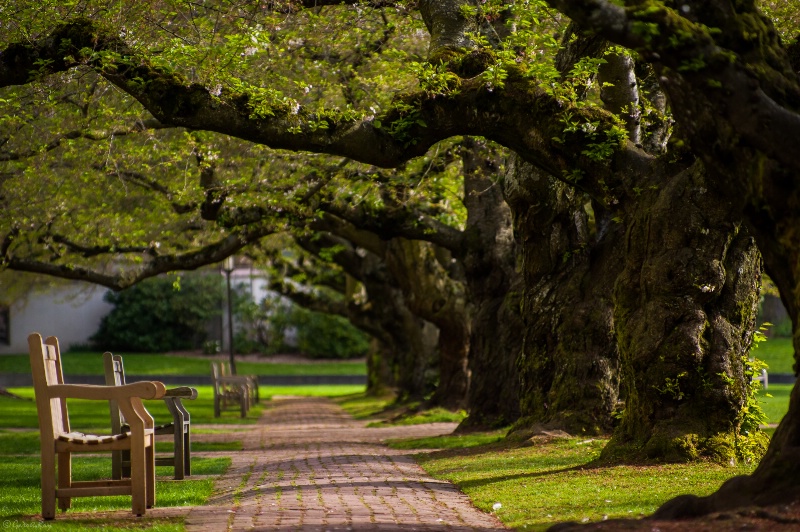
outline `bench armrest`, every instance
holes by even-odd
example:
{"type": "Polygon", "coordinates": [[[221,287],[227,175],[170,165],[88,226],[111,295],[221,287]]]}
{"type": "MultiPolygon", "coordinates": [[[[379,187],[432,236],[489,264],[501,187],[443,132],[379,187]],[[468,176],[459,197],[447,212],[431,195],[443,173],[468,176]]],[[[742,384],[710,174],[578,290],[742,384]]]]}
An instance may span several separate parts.
{"type": "Polygon", "coordinates": [[[164,395],[165,398],[172,397],[177,397],[177,398],[193,400],[197,398],[198,394],[197,390],[193,388],[189,387],[177,387],[173,388],[167,389],[164,395]]]}
{"type": "Polygon", "coordinates": [[[48,393],[51,398],[56,397],[95,400],[120,400],[135,397],[143,399],[159,399],[165,395],[166,389],[163,383],[156,381],[144,381],[118,386],[85,385],[79,384],[61,384],[48,386],[48,393]]]}

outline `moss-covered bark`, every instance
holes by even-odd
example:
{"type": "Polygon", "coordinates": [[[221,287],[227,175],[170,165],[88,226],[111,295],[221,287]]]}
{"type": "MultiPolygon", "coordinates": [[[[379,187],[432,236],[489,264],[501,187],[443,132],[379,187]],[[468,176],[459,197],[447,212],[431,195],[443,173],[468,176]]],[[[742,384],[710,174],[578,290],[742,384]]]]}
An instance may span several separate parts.
{"type": "Polygon", "coordinates": [[[511,211],[505,200],[500,180],[501,160],[497,149],[475,139],[466,139],[462,145],[465,197],[464,202],[468,212],[462,248],[462,260],[464,275],[472,310],[469,362],[471,378],[468,400],[468,417],[458,429],[465,430],[509,425],[519,417],[519,380],[516,362],[521,346],[523,325],[520,312],[521,276],[516,267],[516,243],[513,235],[511,211]]]}
{"type": "Polygon", "coordinates": [[[441,406],[453,410],[465,407],[469,380],[467,369],[467,356],[469,348],[469,319],[464,284],[460,281],[452,278],[449,272],[437,259],[433,245],[425,242],[397,237],[387,243],[385,260],[394,280],[403,293],[406,305],[412,312],[436,325],[438,329],[439,381],[433,396],[428,401],[431,406],[441,406]]]}
{"type": "Polygon", "coordinates": [[[613,227],[604,227],[594,237],[590,236],[584,197],[569,187],[518,160],[506,184],[507,197],[514,213],[514,227],[521,255],[520,262],[526,284],[522,306],[525,328],[523,333],[524,343],[518,362],[521,380],[521,419],[514,428],[518,431],[534,431],[544,428],[596,434],[610,429],[618,397],[618,358],[613,333],[611,290],[618,265],[618,246],[606,244],[610,236],[619,232],[613,227]]]}
{"type": "Polygon", "coordinates": [[[754,240],[737,220],[732,205],[708,193],[708,184],[702,164],[697,163],[668,181],[662,188],[645,192],[629,217],[625,246],[625,266],[615,286],[614,322],[623,362],[623,381],[627,396],[623,420],[603,454],[607,457],[636,456],[666,460],[684,460],[707,456],[726,462],[736,458],[739,414],[747,399],[745,363],[754,328],[761,270],[760,259],[754,240]]]}

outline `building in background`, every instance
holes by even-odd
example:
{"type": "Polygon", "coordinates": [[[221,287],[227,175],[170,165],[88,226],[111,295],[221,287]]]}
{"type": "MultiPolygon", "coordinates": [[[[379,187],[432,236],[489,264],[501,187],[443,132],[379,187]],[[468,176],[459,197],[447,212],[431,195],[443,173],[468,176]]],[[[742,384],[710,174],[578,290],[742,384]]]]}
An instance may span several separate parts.
{"type": "Polygon", "coordinates": [[[0,308],[0,354],[23,354],[28,352],[27,337],[31,332],[38,332],[44,336],[57,336],[63,349],[67,349],[72,345],[88,343],[90,338],[97,330],[101,320],[113,307],[102,299],[107,288],[80,282],[71,282],[48,287],[35,288],[26,295],[0,308]]]}

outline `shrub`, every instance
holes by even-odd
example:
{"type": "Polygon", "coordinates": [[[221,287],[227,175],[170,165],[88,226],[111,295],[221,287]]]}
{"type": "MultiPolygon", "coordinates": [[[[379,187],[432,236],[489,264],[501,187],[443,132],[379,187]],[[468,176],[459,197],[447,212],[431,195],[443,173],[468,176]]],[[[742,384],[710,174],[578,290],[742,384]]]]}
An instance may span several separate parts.
{"type": "Polygon", "coordinates": [[[369,340],[366,334],[355,327],[346,319],[340,316],[310,311],[299,306],[282,297],[268,296],[257,306],[248,295],[237,289],[234,315],[240,326],[235,335],[235,348],[237,353],[258,351],[266,353],[279,353],[298,352],[314,358],[352,358],[366,355],[369,348],[369,340]]]}
{"type": "Polygon", "coordinates": [[[295,327],[297,348],[300,352],[315,358],[349,358],[367,355],[369,347],[369,341],[367,335],[355,327],[346,319],[340,316],[310,311],[297,306],[292,309],[290,324],[295,327]]]}
{"type": "Polygon", "coordinates": [[[103,299],[114,305],[114,309],[102,320],[98,331],[90,340],[100,349],[129,351],[152,352],[199,348],[206,339],[206,327],[211,319],[220,315],[223,298],[223,284],[220,276],[195,273],[177,278],[159,277],[146,280],[120,292],[107,292],[103,299]]]}

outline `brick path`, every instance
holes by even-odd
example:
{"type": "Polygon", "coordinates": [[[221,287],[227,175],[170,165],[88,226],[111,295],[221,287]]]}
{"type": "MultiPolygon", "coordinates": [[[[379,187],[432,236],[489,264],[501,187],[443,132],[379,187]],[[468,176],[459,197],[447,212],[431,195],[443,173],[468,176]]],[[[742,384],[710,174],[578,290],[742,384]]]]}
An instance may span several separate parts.
{"type": "Polygon", "coordinates": [[[354,420],[332,401],[319,398],[279,398],[273,401],[252,430],[227,434],[197,435],[205,441],[228,439],[243,440],[243,451],[232,453],[232,467],[215,485],[215,494],[206,506],[191,508],[186,519],[187,530],[296,530],[301,531],[324,530],[418,530],[488,531],[505,529],[494,516],[480,512],[453,484],[432,479],[410,458],[408,451],[391,450],[380,442],[387,438],[432,436],[452,432],[453,424],[433,424],[407,427],[365,428],[365,423],[354,420]]]}

